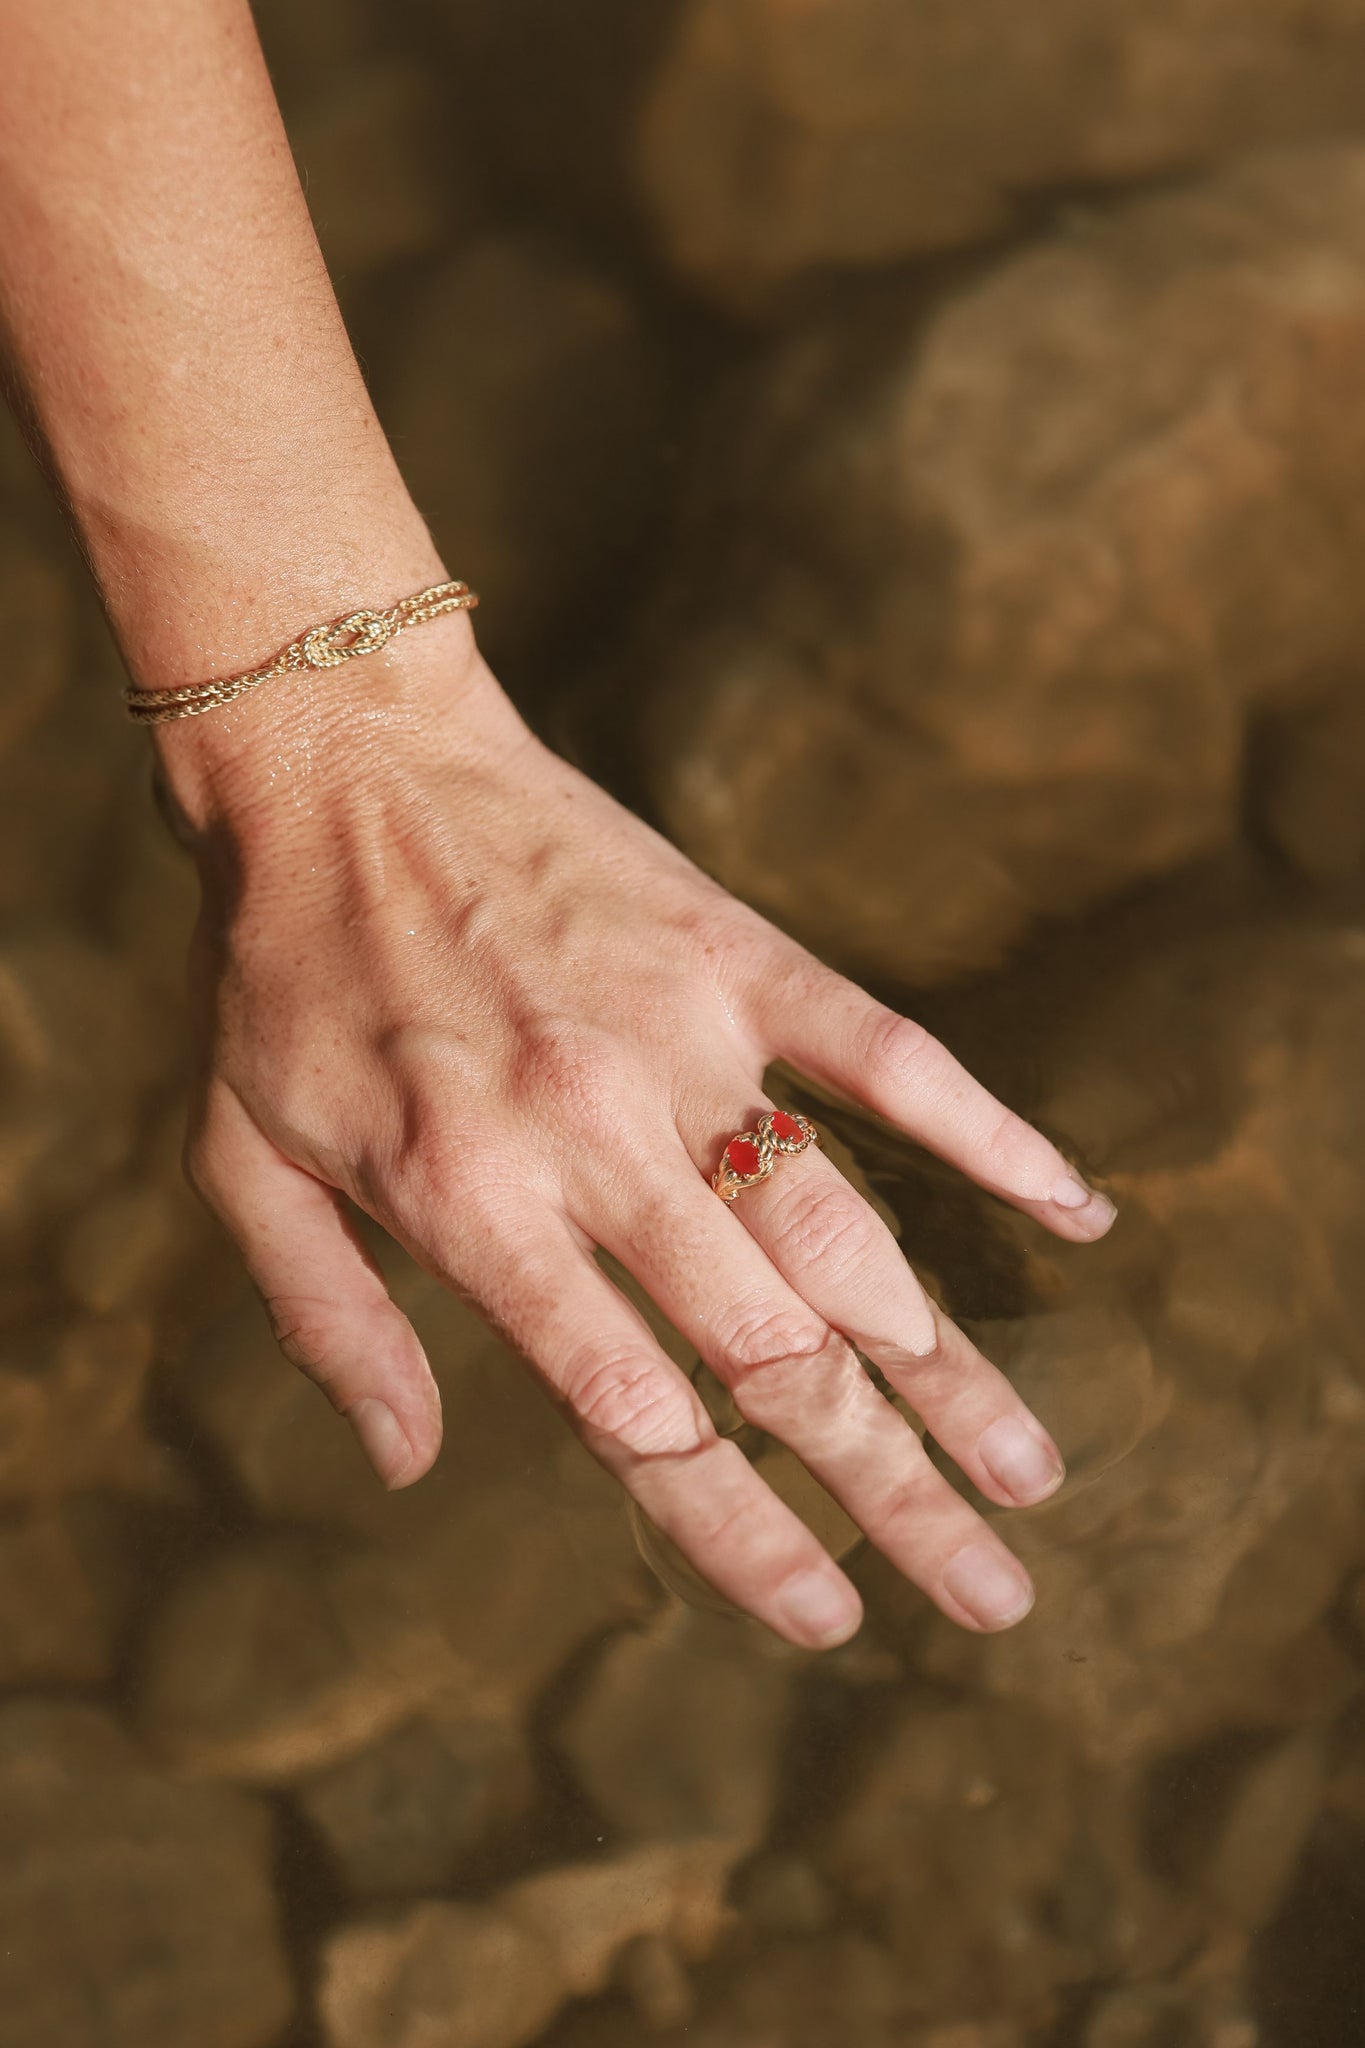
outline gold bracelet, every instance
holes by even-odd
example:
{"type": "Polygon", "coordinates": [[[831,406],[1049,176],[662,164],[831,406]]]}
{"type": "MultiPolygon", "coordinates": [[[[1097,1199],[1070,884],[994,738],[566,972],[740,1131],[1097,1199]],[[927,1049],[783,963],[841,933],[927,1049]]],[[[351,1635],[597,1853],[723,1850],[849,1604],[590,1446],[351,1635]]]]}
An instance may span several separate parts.
{"type": "Polygon", "coordinates": [[[137,723],[152,724],[201,715],[228,703],[274,677],[307,669],[324,670],[373,651],[407,628],[451,612],[476,609],[479,599],[464,582],[452,580],[432,586],[380,611],[364,608],[307,631],[263,666],[245,674],[167,690],[125,689],[124,700],[129,714],[137,723]]]}

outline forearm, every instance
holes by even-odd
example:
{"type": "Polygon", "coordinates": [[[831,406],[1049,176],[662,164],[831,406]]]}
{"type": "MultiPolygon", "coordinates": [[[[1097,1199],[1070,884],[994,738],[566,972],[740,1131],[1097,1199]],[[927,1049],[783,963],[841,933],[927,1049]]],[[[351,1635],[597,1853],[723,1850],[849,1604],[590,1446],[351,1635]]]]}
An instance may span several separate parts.
{"type": "MultiPolygon", "coordinates": [[[[306,626],[359,604],[387,602],[445,573],[426,528],[407,495],[355,362],[309,219],[245,0],[0,0],[0,314],[15,395],[66,503],[131,673],[142,687],[161,688],[253,665],[306,626]]],[[[447,620],[423,631],[464,634],[463,621],[447,620]]]]}

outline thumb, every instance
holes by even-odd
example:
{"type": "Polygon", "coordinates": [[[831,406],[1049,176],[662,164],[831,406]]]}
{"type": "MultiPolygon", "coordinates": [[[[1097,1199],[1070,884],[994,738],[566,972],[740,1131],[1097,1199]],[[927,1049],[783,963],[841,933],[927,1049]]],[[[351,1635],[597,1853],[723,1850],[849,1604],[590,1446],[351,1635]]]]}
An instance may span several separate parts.
{"type": "Polygon", "coordinates": [[[389,1489],[409,1485],[431,1468],[441,1444],[440,1395],[416,1333],[389,1296],[381,1274],[361,1241],[338,1193],[290,1161],[263,1135],[237,1097],[222,1084],[213,1084],[198,1128],[186,1150],[186,1170],[191,1183],[231,1235],[265,1304],[274,1333],[288,1359],[319,1385],[337,1410],[349,1420],[373,1469],[389,1489]]]}

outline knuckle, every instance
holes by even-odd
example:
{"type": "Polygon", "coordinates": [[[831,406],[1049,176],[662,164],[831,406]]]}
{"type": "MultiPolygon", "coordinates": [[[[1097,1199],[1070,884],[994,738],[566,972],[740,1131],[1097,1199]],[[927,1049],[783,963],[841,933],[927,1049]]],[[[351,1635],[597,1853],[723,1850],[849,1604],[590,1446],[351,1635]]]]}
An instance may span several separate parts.
{"type": "Polygon", "coordinates": [[[829,1329],[808,1311],[783,1305],[760,1304],[736,1316],[722,1338],[721,1349],[732,1385],[760,1380],[771,1369],[818,1357],[830,1341],[829,1329]]]}
{"type": "Polygon", "coordinates": [[[786,1250],[804,1266],[819,1264],[833,1279],[840,1278],[861,1264],[869,1248],[866,1222],[856,1196],[837,1188],[802,1200],[787,1220],[782,1233],[786,1250]]]}
{"type": "Polygon", "coordinates": [[[912,1019],[878,1006],[866,1017],[860,1029],[856,1055],[862,1065],[871,1071],[899,1075],[923,1057],[936,1043],[925,1027],[912,1019]]]}
{"type": "Polygon", "coordinates": [[[572,1117],[592,1118],[604,1109],[611,1095],[618,1064],[613,1045],[605,1035],[570,1020],[542,1020],[524,1032],[515,1057],[511,1089],[518,1103],[538,1106],[549,1100],[572,1117]]]}
{"type": "Polygon", "coordinates": [[[922,1543],[926,1518],[942,1509],[941,1490],[948,1485],[938,1473],[923,1448],[916,1445],[908,1471],[903,1472],[895,1486],[870,1500],[866,1506],[864,1526],[881,1541],[889,1541],[897,1547],[922,1543]]]}
{"type": "Polygon", "coordinates": [[[914,1354],[898,1375],[902,1392],[916,1413],[926,1418],[938,1415],[953,1399],[960,1389],[963,1377],[963,1364],[939,1348],[928,1354],[914,1354]]]}
{"type": "Polygon", "coordinates": [[[636,1357],[596,1358],[585,1372],[571,1376],[567,1397],[582,1426],[606,1436],[638,1456],[655,1456],[695,1448],[700,1436],[692,1404],[681,1382],[649,1361],[636,1357]]]}
{"type": "Polygon", "coordinates": [[[1024,1166],[1030,1155],[1042,1149],[1044,1143],[1027,1123],[1013,1111],[997,1105],[982,1139],[981,1152],[983,1161],[996,1169],[999,1178],[1003,1180],[1015,1176],[1024,1166]]]}
{"type": "Polygon", "coordinates": [[[288,1360],[325,1389],[333,1371],[336,1336],[335,1312],[329,1303],[312,1297],[274,1294],[264,1297],[266,1310],[275,1339],[288,1360]]]}
{"type": "Polygon", "coordinates": [[[765,1525],[768,1517],[768,1501],[761,1496],[756,1499],[747,1495],[729,1503],[709,1517],[704,1533],[707,1547],[712,1553],[744,1557],[764,1550],[765,1525]]]}

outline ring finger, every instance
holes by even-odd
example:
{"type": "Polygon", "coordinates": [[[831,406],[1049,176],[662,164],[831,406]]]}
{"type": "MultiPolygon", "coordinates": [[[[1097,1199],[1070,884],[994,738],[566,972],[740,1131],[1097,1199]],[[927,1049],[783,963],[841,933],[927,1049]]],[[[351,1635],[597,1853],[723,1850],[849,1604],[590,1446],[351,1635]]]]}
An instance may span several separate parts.
{"type": "Polygon", "coordinates": [[[616,1178],[606,1213],[580,1212],[585,1229],[628,1268],[732,1392],[747,1421],[784,1441],[890,1560],[958,1624],[979,1631],[1007,1627],[1026,1613],[1034,1597],[1027,1573],[1004,1544],[936,1469],[914,1433],[871,1383],[847,1341],[794,1289],[703,1180],[675,1130],[662,1131],[650,1156],[616,1178]]]}
{"type": "MultiPolygon", "coordinates": [[[[772,1176],[737,1195],[731,1210],[800,1296],[879,1368],[925,1423],[934,1438],[984,1494],[1001,1505],[1031,1505],[1052,1494],[1066,1470],[1056,1445],[1007,1380],[929,1300],[888,1227],[824,1154],[813,1145],[793,1159],[777,1158],[772,1176]]],[[[715,1157],[718,1142],[697,1148],[715,1157]]]]}

